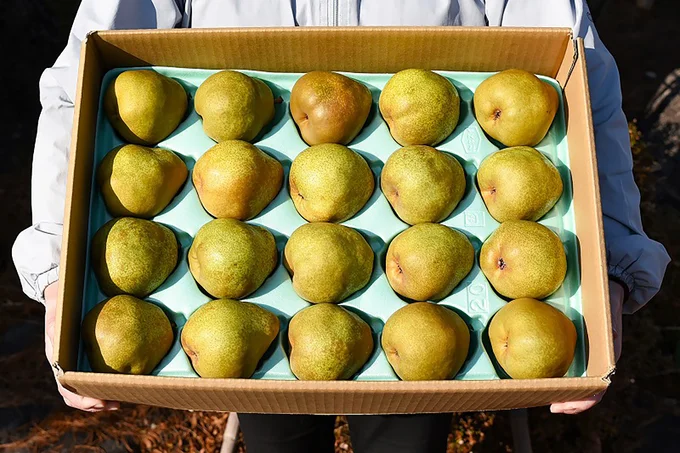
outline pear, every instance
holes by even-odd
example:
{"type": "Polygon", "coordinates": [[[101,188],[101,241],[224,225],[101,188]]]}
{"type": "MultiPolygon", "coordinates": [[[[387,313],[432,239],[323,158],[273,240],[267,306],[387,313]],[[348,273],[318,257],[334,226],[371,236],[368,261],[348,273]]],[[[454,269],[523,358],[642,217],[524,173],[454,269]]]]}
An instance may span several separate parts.
{"type": "Polygon", "coordinates": [[[193,312],[182,329],[181,338],[182,347],[190,359],[196,373],[203,378],[250,378],[263,356],[278,334],[280,326],[279,318],[271,312],[253,303],[227,299],[209,301],[193,312]]]}
{"type": "Polygon", "coordinates": [[[232,218],[240,220],[248,220],[259,214],[276,196],[282,187],[283,179],[283,168],[281,163],[248,142],[237,140],[228,140],[217,144],[211,148],[198,159],[193,170],[192,179],[200,200],[206,210],[213,216],[219,218],[232,218]]]}
{"type": "Polygon", "coordinates": [[[346,380],[351,378],[360,370],[370,357],[374,346],[372,332],[368,324],[357,315],[337,305],[329,304],[319,304],[305,308],[294,315],[289,324],[288,335],[290,346],[290,367],[296,377],[301,380],[346,380]]]}
{"type": "Polygon", "coordinates": [[[460,114],[460,98],[456,88],[447,78],[428,70],[418,69],[407,69],[399,72],[392,76],[383,89],[379,101],[380,111],[388,126],[392,136],[401,146],[416,145],[425,145],[434,146],[447,138],[454,130],[458,123],[460,114]]]}
{"type": "Polygon", "coordinates": [[[543,299],[556,291],[561,285],[565,277],[567,268],[566,257],[562,243],[557,235],[545,226],[534,222],[521,220],[511,220],[503,223],[490,235],[481,247],[480,256],[480,266],[487,279],[498,293],[510,299],[525,298],[543,299]]]}
{"type": "Polygon", "coordinates": [[[239,140],[250,141],[254,140],[263,128],[273,120],[275,112],[273,93],[265,82],[236,71],[222,71],[209,76],[197,89],[195,97],[195,110],[203,119],[203,129],[206,135],[217,142],[229,140],[239,140]]]}
{"type": "Polygon", "coordinates": [[[477,180],[481,195],[491,216],[499,222],[510,220],[527,220],[536,221],[545,215],[561,197],[563,186],[559,172],[549,159],[533,148],[524,146],[518,146],[504,149],[496,152],[485,158],[480,165],[477,174],[477,180]]]}
{"type": "Polygon", "coordinates": [[[430,302],[416,302],[404,306],[392,314],[384,325],[381,342],[387,358],[397,375],[403,380],[441,380],[454,378],[462,366],[468,354],[470,339],[469,328],[460,316],[452,310],[430,302]]]}
{"type": "Polygon", "coordinates": [[[151,70],[130,70],[120,73],[108,86],[104,96],[103,108],[112,126],[125,141],[136,144],[145,145],[154,145],[166,138],[175,130],[184,117],[188,106],[187,95],[184,89],[177,81],[151,70]]]}
{"type": "Polygon", "coordinates": [[[171,151],[160,148],[150,148],[138,145],[130,144],[116,147],[105,156],[98,168],[96,178],[109,213],[116,217],[127,216],[146,218],[150,218],[160,213],[171,201],[183,185],[188,175],[187,167],[181,159],[171,151]]]}
{"type": "Polygon", "coordinates": [[[310,222],[344,222],[361,210],[372,194],[375,186],[373,173],[362,156],[346,147],[338,144],[322,144],[309,147],[298,155],[292,163],[289,177],[290,195],[299,214],[310,222]]]}
{"type": "Polygon", "coordinates": [[[475,91],[473,100],[476,119],[484,131],[491,137],[508,146],[535,146],[545,137],[556,114],[559,104],[558,94],[554,88],[527,71],[516,69],[509,69],[493,75],[482,82],[475,91]]]}
{"type": "Polygon", "coordinates": [[[162,284],[176,267],[178,259],[178,243],[174,234],[168,227],[152,221],[128,217],[111,219],[94,234],[91,246],[92,266],[102,292],[108,296],[123,294],[129,294],[142,298],[150,294],[162,284]]]}
{"type": "Polygon", "coordinates": [[[276,267],[278,254],[274,237],[271,232],[260,226],[252,225],[233,219],[216,219],[202,226],[197,233],[188,253],[188,260],[190,271],[195,279],[207,293],[217,298],[230,298],[239,299],[247,296],[259,288],[276,267]]]}
{"type": "Polygon", "coordinates": [[[372,97],[368,88],[361,83],[338,73],[321,71],[312,71],[300,77],[291,90],[290,104],[291,114],[298,127],[303,140],[310,145],[314,145],[326,143],[348,144],[358,135],[367,119],[372,105],[372,97]]]}
{"type": "Polygon", "coordinates": [[[411,227],[396,236],[389,245],[386,257],[386,275],[389,283],[395,292],[409,299],[417,301],[439,300],[447,296],[470,272],[474,263],[474,249],[468,238],[461,232],[443,225],[430,223],[423,223],[411,227]]]}
{"type": "Polygon", "coordinates": [[[372,273],[374,257],[372,249],[360,233],[346,226],[328,223],[312,223],[303,225],[293,232],[286,245],[284,252],[284,264],[291,275],[293,287],[299,296],[312,303],[338,303],[364,287],[369,281],[372,273]]]}
{"type": "Polygon", "coordinates": [[[98,372],[134,374],[150,374],[172,347],[174,335],[170,321],[161,308],[153,304],[129,295],[118,295],[99,303],[86,314],[82,326],[82,336],[90,365],[93,371],[98,372]]]}
{"type": "Polygon", "coordinates": [[[490,322],[488,333],[494,356],[504,371],[511,377],[517,379],[529,379],[562,377],[567,372],[574,357],[577,334],[573,322],[560,311],[544,302],[529,298],[522,298],[511,301],[496,313],[490,322]]]}
{"type": "Polygon", "coordinates": [[[465,174],[461,165],[455,157],[425,145],[414,145],[401,148],[392,154],[386,162],[381,174],[381,188],[388,201],[400,219],[411,225],[428,222],[439,222],[448,217],[462,199],[466,186],[465,174]]]}

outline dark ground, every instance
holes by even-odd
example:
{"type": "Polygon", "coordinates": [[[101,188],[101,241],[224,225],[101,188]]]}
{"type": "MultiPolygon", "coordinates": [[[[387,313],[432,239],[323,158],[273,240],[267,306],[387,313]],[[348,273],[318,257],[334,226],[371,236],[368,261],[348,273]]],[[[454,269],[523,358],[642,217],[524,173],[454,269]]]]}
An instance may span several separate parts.
{"type": "MultiPolygon", "coordinates": [[[[545,407],[529,410],[533,449],[538,452],[661,452],[680,451],[680,299],[676,296],[680,291],[680,221],[680,133],[680,79],[668,77],[680,66],[677,36],[680,12],[674,0],[657,0],[650,12],[635,6],[636,0],[607,0],[596,20],[602,39],[616,57],[621,73],[625,111],[630,121],[636,119],[642,134],[632,133],[637,177],[643,197],[642,209],[646,231],[665,244],[674,260],[669,268],[662,291],[644,310],[624,319],[624,350],[614,381],[602,404],[580,416],[552,416],[545,407]]],[[[9,58],[2,73],[2,108],[1,134],[5,144],[0,149],[0,205],[3,211],[0,236],[0,443],[18,441],[5,447],[9,451],[121,451],[126,445],[133,451],[218,451],[226,414],[182,412],[155,408],[127,406],[117,413],[93,416],[68,409],[59,399],[42,347],[43,308],[22,295],[10,256],[11,245],[18,232],[30,224],[29,195],[31,156],[39,105],[37,84],[42,69],[51,65],[64,44],[78,1],[5,0],[0,7],[0,28],[9,58]]],[[[464,414],[455,417],[448,452],[482,452],[513,451],[507,412],[464,414]]],[[[336,451],[350,451],[346,425],[338,421],[336,451]]]]}

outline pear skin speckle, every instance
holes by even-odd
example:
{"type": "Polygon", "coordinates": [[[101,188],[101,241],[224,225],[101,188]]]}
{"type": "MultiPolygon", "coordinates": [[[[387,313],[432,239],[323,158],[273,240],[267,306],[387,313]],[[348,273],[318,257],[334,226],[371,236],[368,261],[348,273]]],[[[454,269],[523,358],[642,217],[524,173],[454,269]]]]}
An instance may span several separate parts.
{"type": "Polygon", "coordinates": [[[336,144],[323,144],[310,147],[300,153],[292,163],[289,177],[291,197],[296,208],[302,217],[311,222],[343,222],[352,217],[362,209],[371,196],[375,187],[374,176],[365,159],[359,154],[344,146],[336,144]]]}
{"type": "Polygon", "coordinates": [[[389,127],[392,136],[401,146],[416,145],[425,145],[434,146],[447,138],[454,130],[458,123],[460,114],[460,98],[456,88],[447,78],[428,70],[416,69],[407,69],[397,73],[386,83],[379,100],[379,107],[382,115],[389,127]]]}
{"type": "Polygon", "coordinates": [[[178,259],[178,244],[175,235],[168,227],[155,222],[129,217],[123,217],[110,220],[95,233],[91,245],[92,263],[100,288],[105,295],[112,296],[122,294],[129,294],[139,297],[146,297],[162,284],[176,267],[178,259]]]}
{"type": "Polygon", "coordinates": [[[450,215],[463,197],[466,187],[466,180],[464,170],[456,158],[431,147],[422,145],[414,145],[401,148],[392,154],[386,162],[381,174],[381,188],[388,201],[400,219],[411,225],[429,222],[440,222],[450,215]]]}
{"type": "Polygon", "coordinates": [[[171,323],[161,308],[153,304],[128,295],[118,295],[96,305],[84,318],[82,328],[82,335],[91,368],[97,372],[136,374],[150,374],[172,347],[174,335],[171,323]]]}
{"type": "Polygon", "coordinates": [[[177,127],[184,117],[188,104],[187,95],[182,86],[175,80],[150,70],[130,70],[119,74],[110,84],[105,93],[103,106],[106,114],[113,127],[124,140],[130,143],[150,146],[158,143],[170,135],[177,127]]]}
{"type": "Polygon", "coordinates": [[[368,324],[357,315],[337,305],[331,304],[317,304],[299,311],[290,321],[288,332],[290,347],[290,367],[296,377],[301,380],[346,380],[352,378],[363,366],[369,358],[374,348],[372,332],[368,324]]]}
{"type": "Polygon", "coordinates": [[[117,147],[112,150],[104,157],[97,170],[97,181],[108,210],[112,215],[117,217],[128,216],[146,218],[150,218],[160,213],[172,200],[184,183],[188,175],[187,167],[179,157],[169,150],[158,148],[150,148],[138,145],[129,144],[117,147]]]}
{"type": "Polygon", "coordinates": [[[217,142],[229,140],[238,140],[251,141],[256,138],[262,129],[273,120],[275,112],[273,94],[270,88],[260,80],[236,71],[222,71],[209,76],[199,87],[195,96],[195,111],[202,117],[204,133],[217,142]]]}
{"type": "Polygon", "coordinates": [[[195,280],[213,297],[240,299],[257,290],[274,270],[278,260],[278,254],[274,237],[271,232],[260,226],[252,225],[233,219],[216,219],[204,225],[197,233],[188,253],[189,268],[195,280]]]}
{"type": "Polygon", "coordinates": [[[260,360],[278,334],[280,326],[279,318],[271,312],[253,303],[227,299],[212,300],[201,306],[190,316],[182,330],[181,337],[182,347],[189,357],[196,372],[203,378],[248,378],[252,376],[260,360]]]}
{"type": "Polygon", "coordinates": [[[552,123],[559,106],[558,94],[554,88],[527,71],[516,69],[509,69],[498,73],[484,80],[475,91],[473,101],[477,122],[488,135],[507,146],[535,146],[544,138],[552,123]]]}
{"type": "Polygon", "coordinates": [[[283,182],[283,168],[280,162],[250,143],[239,140],[228,140],[217,144],[211,148],[198,159],[192,173],[192,179],[202,205],[213,216],[219,218],[232,218],[240,220],[248,220],[258,215],[274,199],[281,189],[283,182]]]}
{"type": "Polygon", "coordinates": [[[439,300],[445,297],[468,275],[474,263],[474,249],[468,238],[461,232],[440,224],[424,223],[413,226],[396,236],[389,245],[386,257],[386,276],[394,291],[407,298],[416,301],[439,300]]]}
{"type": "Polygon", "coordinates": [[[470,336],[469,328],[460,316],[451,309],[429,302],[416,302],[407,305],[394,312],[386,322],[381,335],[382,347],[391,366],[402,380],[441,380],[454,378],[461,368],[469,352],[470,336]]]}
{"type": "Polygon", "coordinates": [[[286,245],[284,252],[284,264],[292,276],[293,287],[300,297],[312,303],[339,303],[369,283],[373,268],[374,256],[372,249],[360,233],[346,226],[328,223],[311,223],[303,225],[293,232],[286,245]]]}
{"type": "Polygon", "coordinates": [[[497,312],[492,319],[488,330],[489,338],[494,355],[505,372],[514,379],[556,378],[564,376],[573,361],[577,336],[576,330],[572,321],[560,311],[544,302],[529,298],[522,298],[511,301],[497,312]]]}
{"type": "Polygon", "coordinates": [[[561,286],[566,274],[567,264],[563,245],[556,233],[542,225],[534,222],[521,220],[511,220],[503,223],[489,236],[482,246],[480,253],[480,267],[491,284],[498,293],[510,299],[527,298],[542,299],[552,294],[561,286]]]}
{"type": "Polygon", "coordinates": [[[520,146],[503,149],[490,155],[482,161],[477,173],[477,180],[481,195],[490,214],[499,222],[510,220],[528,220],[535,221],[541,218],[552,208],[562,195],[563,185],[559,172],[549,159],[540,152],[530,147],[520,146]]]}

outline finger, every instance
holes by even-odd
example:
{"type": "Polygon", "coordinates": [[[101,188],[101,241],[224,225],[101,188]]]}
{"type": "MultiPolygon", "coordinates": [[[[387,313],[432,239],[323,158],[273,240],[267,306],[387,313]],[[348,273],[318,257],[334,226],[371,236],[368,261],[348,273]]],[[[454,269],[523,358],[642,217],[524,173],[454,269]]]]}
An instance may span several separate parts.
{"type": "Polygon", "coordinates": [[[69,391],[59,384],[58,385],[58,389],[66,404],[71,407],[90,412],[96,412],[106,410],[119,410],[120,404],[116,402],[109,402],[94,398],[81,396],[69,391]]]}
{"type": "Polygon", "coordinates": [[[598,404],[601,400],[605,392],[602,392],[583,400],[570,402],[554,403],[550,406],[550,411],[553,413],[560,413],[572,415],[588,410],[598,404]]]}

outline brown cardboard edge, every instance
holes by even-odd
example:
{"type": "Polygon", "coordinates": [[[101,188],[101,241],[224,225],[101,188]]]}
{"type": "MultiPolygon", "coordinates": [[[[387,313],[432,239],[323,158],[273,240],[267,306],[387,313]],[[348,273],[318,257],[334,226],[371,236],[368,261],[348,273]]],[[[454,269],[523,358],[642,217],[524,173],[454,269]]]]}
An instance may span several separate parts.
{"type": "Polygon", "coordinates": [[[89,208],[89,183],[92,170],[92,153],[86,153],[92,148],[96,132],[95,127],[96,115],[88,117],[87,113],[98,106],[99,88],[102,76],[97,49],[92,45],[89,35],[83,41],[81,48],[73,122],[72,138],[69,153],[69,164],[64,211],[62,250],[60,259],[59,288],[55,320],[55,332],[53,340],[53,366],[58,373],[76,368],[79,335],[75,335],[71,332],[79,332],[82,307],[82,295],[84,279],[84,266],[85,258],[75,259],[69,255],[69,244],[79,239],[75,236],[87,237],[88,219],[77,221],[78,213],[89,208]],[[76,182],[80,178],[85,178],[88,194],[80,194],[75,191],[76,182]],[[64,316],[68,308],[71,308],[72,316],[64,316]],[[91,83],[96,77],[97,83],[91,83]],[[65,331],[72,334],[64,335],[65,331]]]}
{"type": "Polygon", "coordinates": [[[557,402],[576,400],[595,395],[607,387],[599,377],[524,380],[470,381],[391,381],[387,382],[353,381],[278,381],[268,380],[183,378],[67,372],[59,379],[66,388],[98,398],[112,400],[124,399],[133,403],[164,406],[182,409],[269,413],[312,413],[319,414],[358,413],[412,413],[510,409],[520,407],[539,406],[557,402]]]}
{"type": "Polygon", "coordinates": [[[580,56],[578,65],[581,69],[581,79],[584,86],[582,92],[585,97],[585,105],[589,106],[591,110],[585,115],[587,131],[591,149],[595,151],[592,155],[591,165],[595,176],[593,180],[596,209],[596,232],[599,244],[598,253],[599,260],[605,267],[600,278],[602,283],[602,296],[606,306],[604,312],[605,321],[604,344],[607,345],[606,352],[606,370],[600,374],[602,379],[608,386],[611,382],[610,377],[615,372],[616,364],[613,343],[614,345],[611,315],[608,278],[606,267],[607,263],[606,256],[606,247],[604,233],[604,228],[598,172],[598,166],[592,112],[592,108],[588,78],[585,46],[583,39],[579,37],[576,41],[576,47],[580,56]]]}
{"type": "Polygon", "coordinates": [[[459,34],[473,31],[486,33],[491,30],[495,33],[506,34],[520,33],[527,34],[539,33],[544,35],[553,33],[571,35],[573,30],[568,27],[507,27],[465,26],[456,27],[446,26],[363,26],[359,27],[353,26],[315,26],[313,27],[240,27],[218,28],[203,28],[143,29],[115,30],[98,30],[91,33],[110,41],[110,37],[132,35],[185,34],[205,34],[240,33],[257,35],[263,33],[302,35],[311,30],[334,34],[342,34],[348,32],[370,34],[375,32],[386,33],[392,32],[405,33],[414,35],[433,32],[452,34],[459,34]]]}
{"type": "MultiPolygon", "coordinates": [[[[585,259],[581,248],[581,283],[597,287],[597,293],[589,292],[589,298],[583,297],[583,314],[587,325],[598,327],[588,329],[589,347],[587,376],[599,376],[608,385],[610,376],[615,371],[611,325],[611,314],[609,309],[608,280],[606,270],[606,257],[600,194],[596,151],[588,80],[586,55],[582,38],[575,38],[572,42],[572,54],[566,53],[556,77],[564,92],[568,123],[568,137],[575,137],[583,143],[581,147],[570,142],[570,154],[589,151],[588,159],[580,156],[581,166],[586,172],[592,182],[586,203],[592,201],[592,211],[587,213],[589,226],[594,227],[585,229],[583,224],[584,216],[577,216],[576,230],[581,239],[591,235],[596,235],[596,247],[591,247],[587,252],[592,261],[602,263],[594,271],[584,273],[585,259]],[[597,305],[585,305],[592,301],[603,301],[602,308],[597,305]],[[598,355],[596,351],[605,349],[605,356],[598,355]],[[596,344],[608,345],[602,348],[596,344]],[[575,84],[579,86],[574,90],[575,84]],[[575,132],[570,131],[575,128],[575,132]]],[[[577,188],[582,191],[583,185],[577,188]]]]}
{"type": "Polygon", "coordinates": [[[549,49],[558,56],[569,45],[571,30],[567,28],[505,27],[296,27],[270,28],[252,27],[247,28],[146,30],[124,30],[95,32],[92,37],[101,49],[105,65],[108,69],[123,66],[162,65],[195,68],[222,69],[234,68],[269,71],[302,72],[313,70],[339,70],[353,72],[376,72],[369,69],[375,61],[390,62],[379,72],[392,72],[416,66],[428,69],[454,70],[448,62],[456,61],[457,70],[496,71],[513,67],[508,57],[518,58],[534,72],[554,77],[560,60],[536,64],[535,51],[549,49]],[[493,36],[493,43],[488,43],[483,52],[495,54],[483,63],[477,64],[479,53],[469,51],[468,43],[482,33],[493,36]],[[533,49],[518,45],[518,41],[539,33],[543,42],[533,49]],[[269,55],[283,53],[289,57],[279,60],[274,69],[269,55]],[[186,41],[196,43],[201,39],[206,52],[196,52],[197,45],[184,45],[186,41]],[[451,49],[452,58],[441,52],[442,45],[454,45],[451,49]],[[253,46],[257,51],[254,55],[244,51],[242,44],[253,46]],[[369,39],[376,45],[369,47],[361,46],[369,39]],[[404,60],[418,61],[405,66],[401,64],[404,60]],[[505,40],[510,44],[506,49],[500,45],[505,40]],[[266,42],[273,35],[277,36],[275,41],[266,42]],[[314,42],[312,46],[302,46],[306,42],[314,42]],[[339,41],[352,44],[339,46],[339,41]],[[432,59],[433,51],[439,58],[432,59]]]}

